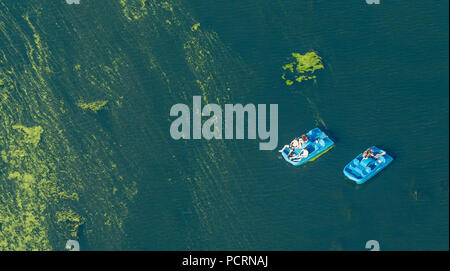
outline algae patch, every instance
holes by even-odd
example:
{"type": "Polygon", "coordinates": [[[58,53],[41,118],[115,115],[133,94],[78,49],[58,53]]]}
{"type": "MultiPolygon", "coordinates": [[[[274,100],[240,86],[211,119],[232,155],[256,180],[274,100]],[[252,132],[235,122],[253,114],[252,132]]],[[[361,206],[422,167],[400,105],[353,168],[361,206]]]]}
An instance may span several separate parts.
{"type": "Polygon", "coordinates": [[[198,23],[194,24],[191,28],[191,31],[195,31],[198,30],[199,26],[200,28],[200,23],[198,23]]]}
{"type": "Polygon", "coordinates": [[[80,226],[84,223],[84,219],[78,214],[71,210],[65,210],[56,213],[57,221],[59,222],[66,223],[67,227],[68,227],[71,234],[72,238],[78,238],[78,230],[80,226]]]}
{"type": "Polygon", "coordinates": [[[80,101],[77,103],[78,107],[79,107],[84,110],[90,110],[94,112],[104,109],[104,108],[108,103],[108,101],[106,100],[98,100],[100,101],[96,101],[89,103],[85,103],[87,102],[80,101]]]}
{"type": "Polygon", "coordinates": [[[15,125],[14,124],[13,129],[20,130],[24,133],[24,142],[27,143],[33,144],[36,147],[39,142],[41,138],[41,135],[43,131],[43,129],[41,126],[37,126],[29,128],[21,125],[15,125]]]}
{"type": "MultiPolygon", "coordinates": [[[[105,40],[102,30],[94,32],[98,39],[93,39],[90,30],[79,24],[68,31],[67,37],[76,37],[76,46],[90,46],[80,54],[73,52],[77,63],[67,62],[65,56],[54,50],[58,44],[47,45],[47,41],[65,40],[66,34],[47,30],[47,25],[66,24],[58,15],[49,17],[44,11],[53,5],[46,1],[34,1],[28,5],[9,5],[0,0],[0,33],[2,45],[0,49],[0,148],[0,250],[60,250],[67,239],[77,239],[78,231],[95,246],[100,244],[108,249],[119,249],[124,235],[124,220],[128,212],[127,205],[137,193],[136,182],[129,180],[129,176],[135,177],[134,173],[122,172],[120,150],[111,135],[96,123],[92,114],[77,114],[69,110],[78,105],[80,109],[92,112],[109,109],[111,102],[119,107],[124,97],[117,91],[127,87],[122,72],[131,73],[128,62],[118,45],[105,40]],[[106,51],[104,62],[92,61],[92,55],[98,56],[97,49],[102,52],[106,51]],[[61,71],[57,79],[53,71],[61,71]]],[[[122,1],[136,4],[135,16],[146,15],[146,9],[142,5],[148,1],[122,1]]],[[[115,122],[120,118],[115,114],[115,122]]],[[[99,19],[100,29],[103,22],[99,19]]]]}
{"type": "Polygon", "coordinates": [[[283,73],[282,78],[288,86],[293,85],[295,81],[299,83],[309,80],[318,78],[314,74],[315,71],[320,70],[324,68],[321,57],[315,52],[311,51],[303,55],[299,53],[292,53],[293,61],[281,67],[285,72],[283,73]]]}
{"type": "Polygon", "coordinates": [[[138,20],[148,14],[148,11],[146,5],[146,0],[133,1],[127,0],[120,0],[120,3],[122,7],[124,15],[129,21],[138,20]]]}

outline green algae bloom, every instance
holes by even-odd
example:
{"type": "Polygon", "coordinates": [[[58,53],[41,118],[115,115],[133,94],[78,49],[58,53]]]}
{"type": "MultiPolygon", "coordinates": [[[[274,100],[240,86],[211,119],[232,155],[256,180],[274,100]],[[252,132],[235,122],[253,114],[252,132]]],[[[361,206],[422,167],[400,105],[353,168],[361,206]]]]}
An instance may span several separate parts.
{"type": "Polygon", "coordinates": [[[83,218],[78,214],[71,210],[64,210],[66,211],[61,211],[56,213],[57,221],[59,222],[66,223],[69,228],[71,235],[74,239],[78,237],[78,230],[79,228],[84,222],[83,218]]]}
{"type": "MultiPolygon", "coordinates": [[[[0,50],[0,131],[0,203],[0,250],[60,250],[67,239],[77,239],[78,232],[85,237],[93,247],[104,247],[109,250],[123,248],[128,207],[137,194],[136,180],[142,175],[129,169],[127,159],[120,158],[122,138],[113,136],[101,126],[93,114],[78,114],[80,119],[71,118],[73,105],[90,113],[109,109],[111,127],[120,127],[124,116],[115,110],[123,104],[123,93],[132,92],[128,85],[129,75],[136,73],[124,47],[103,38],[106,33],[96,32],[98,39],[92,39],[89,30],[89,24],[76,26],[66,35],[89,45],[89,52],[74,53],[75,63],[65,61],[56,50],[50,50],[47,42],[56,39],[53,33],[45,31],[47,23],[59,22],[40,10],[47,10],[48,1],[35,1],[24,10],[22,17],[27,23],[15,22],[21,15],[17,7],[11,15],[4,2],[0,0],[0,33],[15,38],[7,40],[14,49],[0,50]],[[75,82],[76,86],[52,81],[57,75],[54,71],[62,71],[61,82],[75,82]],[[108,51],[100,61],[92,61],[92,57],[108,51]],[[13,130],[13,124],[24,124],[18,128],[13,130]],[[45,129],[37,130],[35,125],[40,125],[45,129]],[[26,50],[22,56],[23,45],[26,50]]],[[[201,29],[199,23],[175,1],[141,0],[119,0],[112,7],[121,9],[123,17],[118,19],[126,31],[144,31],[158,35],[163,34],[176,41],[182,52],[168,62],[154,52],[164,53],[144,40],[135,40],[144,57],[150,60],[147,69],[151,72],[150,76],[161,82],[171,96],[179,95],[186,96],[178,87],[186,84],[177,73],[171,73],[171,62],[182,72],[188,74],[189,82],[200,85],[204,99],[216,99],[222,103],[230,102],[235,91],[250,93],[252,89],[242,87],[241,72],[248,71],[246,66],[220,39],[217,33],[201,29]],[[228,71],[230,66],[241,67],[230,75],[228,71]],[[183,67],[176,62],[181,58],[183,67]]],[[[195,213],[212,214],[215,206],[208,201],[210,172],[223,168],[222,157],[214,155],[229,149],[225,144],[210,143],[209,148],[216,148],[205,161],[201,157],[203,167],[195,172],[195,178],[187,178],[193,186],[188,188],[194,200],[195,213]]],[[[210,218],[206,215],[201,217],[201,224],[206,226],[210,218]]],[[[155,165],[160,164],[155,156],[155,165]]],[[[100,26],[103,20],[98,17],[100,26]]]]}
{"type": "Polygon", "coordinates": [[[25,143],[30,143],[34,145],[36,147],[40,140],[43,129],[41,126],[37,126],[29,128],[21,125],[15,125],[14,124],[13,129],[20,130],[24,133],[24,139],[25,143]]]}
{"type": "Polygon", "coordinates": [[[191,31],[195,31],[198,30],[199,26],[200,28],[200,23],[198,23],[194,24],[191,28],[191,31]]]}
{"type": "Polygon", "coordinates": [[[90,103],[86,103],[82,101],[78,102],[77,106],[84,110],[90,110],[94,112],[96,112],[103,109],[106,105],[109,102],[105,100],[101,100],[99,101],[92,102],[90,103]]]}
{"type": "Polygon", "coordinates": [[[281,67],[286,72],[282,74],[282,78],[288,86],[293,85],[295,81],[299,83],[312,79],[316,79],[316,75],[313,75],[316,70],[324,69],[321,58],[316,52],[311,51],[303,55],[299,53],[292,53],[292,56],[295,60],[281,67]]]}
{"type": "Polygon", "coordinates": [[[138,20],[142,18],[148,14],[148,11],[146,7],[146,1],[144,0],[133,1],[127,0],[120,0],[120,3],[122,7],[123,11],[124,14],[129,21],[138,20]]]}

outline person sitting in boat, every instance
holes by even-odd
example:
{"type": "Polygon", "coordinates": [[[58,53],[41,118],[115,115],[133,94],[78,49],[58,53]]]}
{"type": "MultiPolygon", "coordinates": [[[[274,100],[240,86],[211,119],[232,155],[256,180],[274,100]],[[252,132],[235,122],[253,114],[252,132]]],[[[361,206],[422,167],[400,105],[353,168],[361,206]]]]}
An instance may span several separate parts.
{"type": "Polygon", "coordinates": [[[302,159],[308,157],[309,153],[309,151],[305,148],[303,148],[301,152],[298,153],[300,154],[295,155],[290,158],[292,161],[297,162],[301,161],[302,159]]]}
{"type": "Polygon", "coordinates": [[[304,148],[308,142],[309,140],[308,136],[304,134],[301,137],[300,141],[299,139],[299,144],[300,148],[304,149],[304,148]]]}
{"type": "Polygon", "coordinates": [[[378,159],[382,156],[386,154],[386,152],[384,151],[376,155],[373,153],[373,149],[369,149],[363,152],[363,159],[365,159],[372,158],[377,159],[377,160],[380,164],[382,161],[378,159]]]}
{"type": "Polygon", "coordinates": [[[374,149],[367,149],[369,150],[365,150],[363,153],[363,154],[362,158],[365,159],[371,158],[374,157],[373,150],[374,149]]]}
{"type": "Polygon", "coordinates": [[[299,144],[299,140],[298,138],[294,138],[289,145],[285,145],[279,152],[283,152],[286,148],[290,148],[290,150],[287,156],[289,157],[292,153],[293,153],[294,149],[298,148],[300,143],[299,144]]]}

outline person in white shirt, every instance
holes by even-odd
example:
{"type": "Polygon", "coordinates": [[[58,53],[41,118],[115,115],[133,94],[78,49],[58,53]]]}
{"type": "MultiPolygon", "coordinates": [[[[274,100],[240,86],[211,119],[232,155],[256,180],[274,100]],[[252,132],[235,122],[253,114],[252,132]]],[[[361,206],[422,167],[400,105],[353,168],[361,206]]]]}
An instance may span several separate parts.
{"type": "Polygon", "coordinates": [[[294,138],[289,145],[285,145],[280,151],[279,149],[279,152],[283,152],[286,148],[290,148],[290,150],[287,156],[289,157],[292,153],[293,153],[294,149],[298,148],[300,144],[300,142],[298,138],[294,138]]]}

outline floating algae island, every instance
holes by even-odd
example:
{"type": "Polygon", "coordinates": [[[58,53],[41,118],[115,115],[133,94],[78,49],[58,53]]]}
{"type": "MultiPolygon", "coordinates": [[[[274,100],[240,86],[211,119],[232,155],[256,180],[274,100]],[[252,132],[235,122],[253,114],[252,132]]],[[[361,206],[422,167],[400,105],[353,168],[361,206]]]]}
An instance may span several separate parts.
{"type": "Polygon", "coordinates": [[[89,103],[86,103],[82,101],[81,101],[77,103],[78,107],[79,107],[84,110],[90,110],[94,112],[101,110],[107,105],[108,101],[104,100],[101,100],[93,102],[89,103]]]}
{"type": "Polygon", "coordinates": [[[286,83],[288,85],[293,85],[296,80],[299,84],[303,81],[311,80],[312,79],[316,79],[316,75],[313,75],[316,70],[324,69],[321,58],[316,52],[311,51],[303,55],[299,53],[292,53],[293,61],[283,66],[282,67],[285,72],[283,73],[282,78],[286,83]]]}

